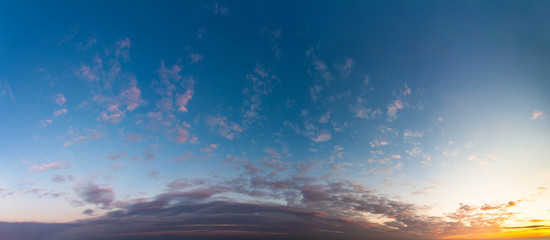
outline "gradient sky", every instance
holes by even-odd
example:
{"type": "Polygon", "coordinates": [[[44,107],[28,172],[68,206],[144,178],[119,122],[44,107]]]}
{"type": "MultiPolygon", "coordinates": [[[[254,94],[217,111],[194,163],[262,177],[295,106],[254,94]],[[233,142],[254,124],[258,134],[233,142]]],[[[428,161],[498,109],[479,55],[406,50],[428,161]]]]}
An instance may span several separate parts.
{"type": "Polygon", "coordinates": [[[1,1],[0,14],[0,236],[17,239],[163,239],[177,239],[184,237],[274,239],[485,239],[550,236],[550,1],[131,1],[1,1]]]}

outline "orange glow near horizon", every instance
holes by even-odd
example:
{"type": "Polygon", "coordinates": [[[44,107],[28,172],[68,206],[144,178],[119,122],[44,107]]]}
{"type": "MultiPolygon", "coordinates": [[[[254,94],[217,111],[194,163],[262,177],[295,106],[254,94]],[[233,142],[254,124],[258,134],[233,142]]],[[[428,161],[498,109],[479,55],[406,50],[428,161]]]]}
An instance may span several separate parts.
{"type": "Polygon", "coordinates": [[[508,228],[504,227],[495,231],[488,232],[484,233],[476,233],[456,235],[446,236],[439,239],[502,239],[506,239],[529,238],[550,237],[550,225],[532,225],[530,226],[525,226],[513,229],[508,228]]]}

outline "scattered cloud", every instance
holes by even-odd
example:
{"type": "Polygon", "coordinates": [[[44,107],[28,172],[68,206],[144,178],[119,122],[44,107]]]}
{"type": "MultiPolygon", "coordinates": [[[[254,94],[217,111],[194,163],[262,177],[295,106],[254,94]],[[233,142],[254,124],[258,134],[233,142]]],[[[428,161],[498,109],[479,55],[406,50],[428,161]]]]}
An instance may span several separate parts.
{"type": "Polygon", "coordinates": [[[341,75],[345,76],[349,76],[351,73],[351,71],[355,64],[355,62],[352,58],[346,57],[343,62],[342,64],[337,65],[338,70],[340,71],[341,75]]]}
{"type": "Polygon", "coordinates": [[[243,89],[243,93],[246,97],[243,103],[243,117],[247,119],[250,122],[260,118],[259,111],[261,107],[262,102],[267,98],[272,91],[273,87],[273,81],[277,81],[276,76],[270,74],[261,64],[257,63],[252,73],[246,75],[246,79],[251,82],[251,87],[243,89]]]}
{"type": "Polygon", "coordinates": [[[105,134],[94,129],[93,129],[86,131],[89,133],[86,135],[78,135],[73,132],[73,133],[68,136],[72,139],[65,141],[64,146],[69,146],[77,143],[81,143],[85,142],[89,140],[95,140],[100,138],[105,135],[105,134]]]}
{"type": "Polygon", "coordinates": [[[203,56],[201,54],[195,53],[191,53],[189,57],[190,57],[192,63],[195,63],[200,61],[203,60],[203,56]]]}
{"type": "Polygon", "coordinates": [[[54,117],[58,117],[67,113],[67,109],[65,107],[64,109],[60,109],[53,112],[53,115],[54,117]]]}
{"type": "Polygon", "coordinates": [[[209,153],[215,151],[218,147],[218,145],[216,144],[210,144],[200,149],[202,152],[206,152],[209,153]]]}
{"type": "Polygon", "coordinates": [[[117,58],[122,56],[123,60],[128,61],[130,56],[129,55],[129,51],[131,46],[131,42],[129,38],[125,38],[120,40],[115,43],[115,55],[117,58]]]}
{"type": "Polygon", "coordinates": [[[129,133],[126,133],[125,139],[128,141],[142,141],[143,139],[143,134],[141,133],[127,132],[129,133]]]}
{"type": "Polygon", "coordinates": [[[115,161],[127,156],[127,151],[122,151],[124,152],[120,152],[112,154],[107,154],[107,158],[108,158],[115,161]]]}
{"type": "Polygon", "coordinates": [[[65,104],[66,100],[65,96],[61,93],[59,93],[55,95],[52,98],[52,99],[57,105],[62,106],[65,104]]]}
{"type": "Polygon", "coordinates": [[[102,111],[99,116],[100,120],[107,121],[113,123],[118,123],[123,119],[127,112],[133,111],[142,105],[146,103],[142,98],[141,91],[137,85],[137,81],[132,75],[129,79],[127,87],[117,96],[112,97],[101,94],[97,94],[93,96],[93,101],[100,104],[106,105],[106,110],[102,111]]]}
{"type": "Polygon", "coordinates": [[[55,170],[53,169],[63,169],[71,167],[71,165],[69,162],[63,161],[59,161],[57,162],[53,162],[45,164],[39,165],[32,165],[29,170],[34,171],[55,170]]]}
{"type": "Polygon", "coordinates": [[[114,200],[115,194],[113,190],[109,188],[103,188],[92,182],[81,182],[77,183],[74,187],[74,191],[84,202],[98,205],[102,205],[103,208],[109,207],[114,200]]]}
{"type": "Polygon", "coordinates": [[[273,53],[275,59],[278,60],[281,58],[281,51],[280,47],[279,40],[281,37],[281,29],[280,27],[272,29],[268,28],[269,27],[264,26],[261,31],[261,33],[262,37],[267,38],[269,41],[271,46],[271,50],[273,53]]]}
{"type": "Polygon", "coordinates": [[[397,112],[409,106],[408,105],[407,101],[405,101],[405,97],[411,94],[411,89],[407,86],[406,82],[403,88],[399,90],[400,91],[396,94],[396,98],[393,99],[387,107],[387,111],[386,113],[390,122],[396,119],[397,119],[397,112]]]}
{"type": "Polygon", "coordinates": [[[81,79],[91,82],[98,81],[99,79],[99,75],[98,77],[97,72],[98,70],[87,65],[83,65],[75,71],[75,75],[81,79]]]}
{"type": "Polygon", "coordinates": [[[541,119],[543,117],[544,113],[544,112],[536,110],[531,114],[531,118],[532,120],[541,119]]]}
{"type": "Polygon", "coordinates": [[[327,111],[327,113],[321,116],[318,121],[323,124],[328,123],[331,117],[331,111],[329,111],[331,110],[327,111]]]}
{"type": "Polygon", "coordinates": [[[214,14],[217,15],[222,16],[226,16],[230,10],[229,7],[220,5],[219,3],[215,2],[213,8],[214,14]]]}
{"type": "Polygon", "coordinates": [[[58,47],[61,46],[66,43],[69,42],[74,39],[74,38],[79,32],[81,26],[80,25],[79,23],[71,28],[67,34],[65,34],[61,37],[54,39],[54,41],[58,47]]]}
{"type": "Polygon", "coordinates": [[[182,126],[179,126],[175,128],[175,135],[173,136],[173,140],[180,144],[185,143],[188,141],[189,136],[189,132],[186,128],[182,126]]]}
{"type": "Polygon", "coordinates": [[[0,79],[0,97],[4,97],[6,96],[11,100],[13,104],[15,104],[17,103],[16,99],[8,82],[6,81],[8,80],[0,79]]]}
{"type": "Polygon", "coordinates": [[[389,144],[387,141],[381,140],[375,140],[371,142],[370,141],[370,146],[373,147],[385,146],[389,144]]]}
{"type": "Polygon", "coordinates": [[[43,120],[40,120],[36,126],[39,128],[44,128],[49,125],[53,122],[51,119],[47,119],[43,120]]]}
{"type": "Polygon", "coordinates": [[[187,112],[189,101],[194,97],[194,88],[195,82],[193,77],[189,76],[183,76],[182,74],[183,66],[178,63],[169,68],[166,67],[163,60],[159,69],[157,70],[160,80],[153,83],[153,86],[157,86],[157,93],[161,94],[162,98],[156,104],[159,109],[167,115],[169,119],[175,120],[174,112],[187,112]]]}
{"type": "Polygon", "coordinates": [[[315,142],[325,142],[331,139],[332,137],[332,136],[329,131],[323,130],[319,132],[317,136],[315,136],[312,140],[315,142]]]}
{"type": "Polygon", "coordinates": [[[238,124],[231,121],[226,117],[225,116],[217,117],[209,116],[207,119],[207,124],[211,129],[215,131],[221,136],[229,140],[231,140],[238,136],[243,130],[243,128],[238,124]]]}

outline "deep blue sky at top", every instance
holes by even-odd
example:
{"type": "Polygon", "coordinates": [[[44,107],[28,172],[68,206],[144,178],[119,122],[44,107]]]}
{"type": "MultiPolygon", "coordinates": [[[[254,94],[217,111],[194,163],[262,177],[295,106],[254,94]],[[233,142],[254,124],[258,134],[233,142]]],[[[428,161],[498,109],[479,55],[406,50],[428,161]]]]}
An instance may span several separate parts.
{"type": "MultiPolygon", "coordinates": [[[[0,3],[0,85],[0,112],[0,157],[5,167],[0,174],[12,174],[5,184],[18,188],[27,180],[49,179],[49,175],[29,174],[30,166],[62,160],[71,162],[72,168],[63,170],[82,178],[93,175],[110,165],[105,156],[125,152],[128,165],[141,168],[141,172],[124,172],[119,175],[147,180],[147,171],[154,168],[168,181],[180,175],[204,175],[221,169],[228,175],[241,173],[221,164],[229,155],[261,165],[260,159],[274,149],[283,156],[276,159],[292,163],[303,161],[321,161],[318,175],[333,174],[335,166],[347,168],[352,177],[377,186],[383,178],[420,180],[424,176],[438,177],[446,166],[475,155],[494,154],[510,142],[488,142],[522,132],[526,139],[549,129],[529,129],[531,115],[536,109],[549,114],[550,90],[550,2],[478,1],[157,1],[5,1],[0,3]],[[171,128],[142,127],[149,113],[158,111],[159,94],[154,82],[159,79],[159,68],[171,68],[175,65],[183,65],[182,76],[194,78],[194,93],[187,106],[189,112],[178,112],[171,128]],[[113,55],[115,42],[128,38],[131,43],[128,59],[119,59],[122,70],[112,87],[99,90],[90,86],[76,75],[83,65],[92,65],[96,56],[102,58],[106,67],[113,55]],[[112,123],[99,119],[107,107],[93,99],[96,95],[116,96],[128,86],[130,76],[135,76],[143,101],[136,110],[128,111],[120,122],[112,123]],[[249,77],[260,66],[272,81],[272,88],[261,96],[257,118],[246,118],[244,114],[252,84],[249,77]],[[224,117],[242,128],[231,140],[207,119],[224,117]],[[79,129],[81,137],[95,130],[105,135],[79,144],[63,146],[71,137],[71,129],[79,129]],[[174,126],[183,126],[198,142],[177,143],[173,140],[174,126]],[[375,112],[369,117],[357,117],[353,110],[361,97],[367,101],[360,103],[375,112]],[[181,166],[169,160],[188,152],[200,160],[181,166]],[[36,127],[61,107],[69,111],[45,127],[36,127]],[[423,133],[422,145],[401,137],[407,131],[423,133]],[[327,81],[316,68],[317,60],[324,62],[331,77],[327,81]],[[62,93],[67,100],[63,107],[52,104],[52,96],[62,93]],[[124,141],[128,132],[143,133],[143,141],[124,141]],[[389,109],[396,99],[404,101],[395,116],[390,116],[389,109]],[[200,151],[209,144],[215,144],[217,149],[211,156],[200,151]],[[311,87],[319,84],[323,86],[317,97],[312,95],[311,87]],[[452,144],[462,145],[461,154],[446,154],[455,148],[452,144]],[[354,65],[347,71],[342,67],[350,58],[354,65]],[[479,145],[478,149],[465,149],[471,141],[479,145]],[[144,160],[152,153],[154,161],[137,161],[133,158],[144,160]],[[192,54],[202,57],[193,63],[192,54]],[[387,128],[396,130],[389,134],[382,131],[387,128]],[[14,99],[7,94],[7,82],[14,99]],[[330,120],[321,120],[328,113],[330,120]]],[[[123,189],[126,183],[121,178],[108,184],[123,189]]]]}
{"type": "MultiPolygon", "coordinates": [[[[158,4],[146,1],[128,2],[56,1],[51,2],[3,2],[0,23],[0,53],[1,77],[17,83],[23,87],[12,87],[17,95],[44,87],[37,79],[35,68],[41,66],[58,75],[62,82],[55,87],[69,96],[82,95],[84,90],[64,82],[74,81],[72,71],[66,71],[90,59],[90,55],[74,53],[74,48],[59,48],[51,38],[71,34],[71,28],[81,36],[98,36],[98,46],[110,44],[125,36],[132,40],[132,61],[124,64],[127,69],[135,73],[142,86],[157,76],[156,67],[163,60],[168,65],[173,64],[190,52],[198,52],[204,56],[203,64],[187,71],[200,76],[197,81],[197,94],[189,106],[195,110],[207,112],[215,108],[238,107],[242,102],[241,91],[247,84],[244,76],[259,62],[274,70],[278,78],[283,80],[267,101],[265,117],[272,119],[291,117],[305,107],[320,113],[325,110],[310,99],[307,93],[309,77],[303,67],[310,60],[304,55],[309,47],[319,45],[322,58],[341,61],[346,57],[355,59],[355,69],[361,69],[333,87],[335,91],[345,91],[362,80],[359,75],[369,75],[377,91],[386,93],[372,96],[369,101],[383,106],[391,96],[391,92],[405,82],[412,88],[424,88],[425,94],[422,100],[433,102],[425,107],[439,111],[437,102],[445,101],[444,94],[471,92],[480,96],[476,101],[489,101],[495,96],[518,100],[525,88],[547,89],[548,85],[543,76],[547,75],[549,41],[550,33],[546,24],[548,17],[539,2],[535,1],[519,6],[513,2],[502,2],[496,8],[491,1],[474,3],[459,1],[388,2],[380,1],[348,1],[337,4],[331,1],[305,2],[276,1],[272,2],[241,1],[231,2],[232,7],[226,17],[212,17],[214,2],[169,1],[158,4]],[[269,39],[260,33],[264,27],[283,30],[279,44],[281,55],[277,60],[269,49],[269,39]],[[287,99],[296,99],[298,106],[293,114],[276,109],[287,99]],[[516,79],[526,73],[530,74],[529,85],[516,79]],[[204,38],[197,39],[199,29],[205,29],[204,38]]],[[[24,99],[18,99],[21,109],[17,110],[19,118],[9,117],[5,120],[20,121],[38,109],[38,103],[26,104],[24,99]]],[[[545,101],[544,95],[541,91],[538,100],[545,101]]],[[[30,130],[15,128],[22,133],[30,130]]],[[[12,122],[2,127],[17,125],[12,122]]],[[[37,94],[47,94],[45,89],[37,94]]]]}

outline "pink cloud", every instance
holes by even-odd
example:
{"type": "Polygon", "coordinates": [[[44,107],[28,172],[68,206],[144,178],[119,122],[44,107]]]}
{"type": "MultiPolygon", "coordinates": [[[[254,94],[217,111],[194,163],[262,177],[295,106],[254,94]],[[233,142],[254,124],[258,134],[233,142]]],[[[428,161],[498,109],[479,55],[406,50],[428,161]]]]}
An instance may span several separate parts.
{"type": "Polygon", "coordinates": [[[398,110],[403,109],[404,107],[402,101],[398,99],[397,98],[394,102],[389,105],[388,106],[387,115],[393,118],[395,118],[398,110]]]}
{"type": "Polygon", "coordinates": [[[390,144],[386,141],[374,140],[376,141],[370,142],[370,146],[373,147],[384,146],[390,144]]]}
{"type": "Polygon", "coordinates": [[[325,131],[321,131],[317,136],[313,137],[312,141],[313,140],[315,142],[325,142],[331,139],[332,137],[330,133],[331,132],[325,131]]]}
{"type": "Polygon", "coordinates": [[[75,75],[80,78],[91,82],[99,80],[99,77],[95,71],[90,68],[90,66],[84,65],[83,66],[75,71],[75,75]]]}
{"type": "Polygon", "coordinates": [[[183,127],[176,127],[176,134],[173,138],[173,140],[180,144],[187,142],[189,135],[189,134],[188,130],[183,127]]]}
{"type": "Polygon", "coordinates": [[[176,104],[178,107],[178,111],[183,112],[188,112],[187,105],[189,101],[193,96],[194,91],[191,87],[191,89],[187,89],[185,93],[180,95],[178,93],[177,101],[176,99],[176,104]]]}
{"type": "Polygon", "coordinates": [[[231,140],[235,137],[238,136],[239,133],[243,131],[243,128],[238,124],[231,121],[227,119],[228,118],[224,116],[222,117],[209,117],[207,121],[207,124],[213,129],[217,130],[218,134],[227,139],[231,140]]]}
{"type": "Polygon", "coordinates": [[[133,78],[130,83],[128,88],[121,93],[118,98],[119,102],[120,102],[126,105],[126,110],[131,111],[135,110],[137,108],[141,105],[145,103],[141,96],[141,91],[137,86],[137,81],[133,78]]]}
{"type": "Polygon", "coordinates": [[[63,115],[67,113],[67,109],[59,109],[61,110],[57,110],[53,112],[53,115],[56,117],[63,115]]]}
{"type": "Polygon", "coordinates": [[[36,126],[39,128],[43,128],[52,123],[52,120],[48,119],[44,119],[46,120],[40,120],[36,126]]]}
{"type": "Polygon", "coordinates": [[[101,138],[101,137],[105,134],[94,129],[92,129],[91,131],[90,129],[90,134],[85,136],[86,135],[80,135],[73,138],[72,139],[67,141],[62,145],[67,146],[68,146],[72,145],[76,143],[80,143],[84,142],[88,140],[93,140],[101,138]]]}
{"type": "Polygon", "coordinates": [[[114,105],[110,105],[107,110],[108,111],[103,111],[100,115],[100,119],[104,121],[108,121],[112,123],[117,123],[121,121],[125,114],[124,112],[119,109],[119,105],[115,104],[114,105]]]}
{"type": "Polygon", "coordinates": [[[211,152],[215,150],[216,148],[217,150],[218,145],[216,144],[210,144],[206,146],[205,147],[200,149],[201,151],[206,152],[211,152]]]}
{"type": "Polygon", "coordinates": [[[50,169],[63,169],[68,168],[72,165],[69,163],[64,161],[60,161],[58,162],[54,162],[46,164],[38,165],[32,165],[30,169],[28,170],[37,171],[42,171],[50,169]]]}
{"type": "Polygon", "coordinates": [[[57,104],[61,106],[66,103],[66,99],[62,93],[59,93],[53,96],[53,101],[57,104]]]}
{"type": "Polygon", "coordinates": [[[118,57],[122,56],[124,60],[128,60],[129,58],[129,52],[131,44],[131,42],[129,38],[125,38],[118,41],[115,45],[116,49],[115,53],[116,57],[118,57]]]}
{"type": "Polygon", "coordinates": [[[536,110],[531,114],[531,119],[535,120],[543,117],[544,113],[544,112],[536,110]]]}

